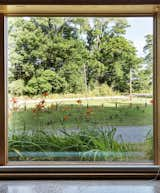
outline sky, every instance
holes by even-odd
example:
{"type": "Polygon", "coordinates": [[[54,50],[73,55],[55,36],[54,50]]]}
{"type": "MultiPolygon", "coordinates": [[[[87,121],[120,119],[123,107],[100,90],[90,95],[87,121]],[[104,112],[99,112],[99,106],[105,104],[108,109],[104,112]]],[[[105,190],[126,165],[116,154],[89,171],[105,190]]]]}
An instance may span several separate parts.
{"type": "Polygon", "coordinates": [[[137,53],[139,56],[143,56],[143,48],[145,45],[145,35],[149,34],[153,34],[153,18],[151,17],[129,17],[131,18],[127,18],[128,22],[131,26],[132,27],[127,28],[127,31],[125,37],[130,40],[133,41],[134,44],[137,49],[137,53]]]}

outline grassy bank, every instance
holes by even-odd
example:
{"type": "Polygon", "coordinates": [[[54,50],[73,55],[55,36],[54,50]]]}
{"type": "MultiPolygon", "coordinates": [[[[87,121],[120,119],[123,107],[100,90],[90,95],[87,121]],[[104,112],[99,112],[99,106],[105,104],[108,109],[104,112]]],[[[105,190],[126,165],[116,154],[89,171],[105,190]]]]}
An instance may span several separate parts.
{"type": "Polygon", "coordinates": [[[21,135],[13,135],[9,140],[9,160],[31,160],[68,161],[137,161],[152,160],[152,142],[151,138],[146,137],[145,142],[136,144],[124,142],[121,136],[119,136],[119,143],[115,139],[116,128],[112,129],[99,130],[89,129],[85,129],[81,130],[77,133],[68,133],[64,129],[60,131],[62,135],[50,134],[42,130],[38,132],[34,132],[29,136],[25,132],[21,135]]]}
{"type": "Polygon", "coordinates": [[[37,111],[32,108],[26,110],[22,109],[12,112],[10,116],[9,126],[10,130],[20,130],[24,129],[31,130],[41,129],[72,128],[84,128],[88,126],[121,126],[148,125],[152,125],[152,108],[151,104],[146,107],[142,104],[132,104],[132,106],[129,104],[118,104],[114,106],[92,106],[74,105],[73,104],[69,105],[62,105],[64,104],[57,105],[51,104],[53,105],[47,106],[47,107],[37,111]]]}
{"type": "Polygon", "coordinates": [[[138,101],[132,104],[125,101],[93,101],[84,101],[78,100],[73,102],[57,103],[47,104],[45,100],[40,100],[42,101],[31,106],[26,106],[19,108],[16,103],[13,104],[13,108],[9,116],[9,150],[10,160],[54,160],[78,161],[76,160],[85,161],[133,161],[152,160],[152,136],[146,136],[146,140],[142,143],[128,143],[123,140],[122,135],[118,136],[119,140],[116,142],[115,135],[117,130],[115,126],[143,126],[152,125],[152,104],[138,101]],[[109,129],[111,125],[115,128],[109,129]]]}

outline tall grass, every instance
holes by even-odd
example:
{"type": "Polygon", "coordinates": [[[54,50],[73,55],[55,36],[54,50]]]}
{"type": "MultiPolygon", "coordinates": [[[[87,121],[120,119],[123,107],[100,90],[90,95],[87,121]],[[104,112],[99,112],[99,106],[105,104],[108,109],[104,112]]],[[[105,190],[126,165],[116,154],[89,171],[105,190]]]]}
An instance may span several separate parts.
{"type": "Polygon", "coordinates": [[[46,132],[42,130],[34,132],[31,134],[27,134],[26,131],[20,135],[12,135],[9,139],[9,151],[11,156],[10,159],[13,160],[57,160],[78,161],[76,160],[83,161],[111,161],[115,160],[120,161],[129,161],[138,159],[139,154],[137,152],[137,156],[133,153],[139,151],[138,146],[133,144],[124,142],[120,134],[118,137],[118,142],[115,138],[116,128],[109,129],[103,128],[95,129],[89,128],[80,130],[79,132],[69,132],[64,129],[61,129],[58,134],[51,134],[46,132]],[[36,157],[30,156],[29,152],[37,152],[36,157]],[[53,153],[51,157],[46,154],[49,153],[54,151],[55,157],[53,153]],[[56,152],[60,152],[62,156],[57,156],[56,152]],[[72,156],[74,151],[77,153],[76,156],[72,156]],[[40,151],[43,156],[38,156],[40,151]],[[67,151],[69,156],[65,157],[67,151]],[[27,156],[24,152],[28,152],[27,156]]]}
{"type": "Polygon", "coordinates": [[[35,105],[35,107],[19,108],[20,109],[14,108],[9,120],[9,160],[46,160],[89,161],[114,161],[152,160],[153,156],[152,152],[152,136],[146,138],[145,143],[128,143],[124,141],[121,135],[117,136],[116,131],[117,133],[116,125],[145,125],[152,124],[152,105],[134,104],[131,106],[128,104],[120,104],[108,106],[108,104],[84,106],[81,100],[77,100],[75,104],[66,105],[62,104],[56,105],[55,104],[47,105],[43,99],[40,103],[35,105]]]}

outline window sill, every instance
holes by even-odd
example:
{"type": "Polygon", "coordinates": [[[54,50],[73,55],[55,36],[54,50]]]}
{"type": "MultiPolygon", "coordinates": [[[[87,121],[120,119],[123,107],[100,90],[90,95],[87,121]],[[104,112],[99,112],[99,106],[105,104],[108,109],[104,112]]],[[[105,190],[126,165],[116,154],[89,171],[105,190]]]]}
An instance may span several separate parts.
{"type": "Polygon", "coordinates": [[[27,179],[120,179],[159,179],[159,172],[160,166],[156,165],[149,165],[145,164],[146,165],[93,165],[59,165],[49,166],[45,165],[33,166],[26,165],[20,166],[1,166],[0,169],[0,179],[8,179],[20,179],[18,180],[27,179]]]}

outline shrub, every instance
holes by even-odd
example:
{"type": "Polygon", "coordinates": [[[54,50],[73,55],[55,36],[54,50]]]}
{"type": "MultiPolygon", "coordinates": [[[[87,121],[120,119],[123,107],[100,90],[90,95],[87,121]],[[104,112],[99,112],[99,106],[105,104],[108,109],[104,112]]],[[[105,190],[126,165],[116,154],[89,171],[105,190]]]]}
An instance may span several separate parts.
{"type": "Polygon", "coordinates": [[[16,80],[9,84],[9,88],[8,89],[10,94],[15,96],[19,96],[23,95],[25,90],[24,87],[24,81],[20,79],[18,80],[16,80]]]}
{"type": "Polygon", "coordinates": [[[25,93],[29,95],[37,95],[38,93],[38,85],[36,77],[31,77],[33,78],[29,80],[28,83],[25,88],[25,93]]]}
{"type": "Polygon", "coordinates": [[[66,83],[65,79],[61,77],[53,71],[49,70],[44,70],[46,71],[37,72],[38,76],[39,75],[36,79],[36,77],[31,77],[33,78],[29,80],[26,86],[26,94],[30,95],[34,95],[41,94],[45,92],[50,93],[58,93],[65,92],[66,87],[66,83]]]}
{"type": "Polygon", "coordinates": [[[38,94],[41,94],[45,92],[50,93],[51,93],[52,87],[52,85],[44,78],[46,77],[41,76],[37,78],[38,88],[38,94]]]}
{"type": "Polygon", "coordinates": [[[90,95],[97,96],[112,96],[117,94],[117,93],[113,91],[113,89],[106,84],[101,84],[103,85],[99,85],[95,87],[94,88],[94,89],[89,92],[90,95]]]}

